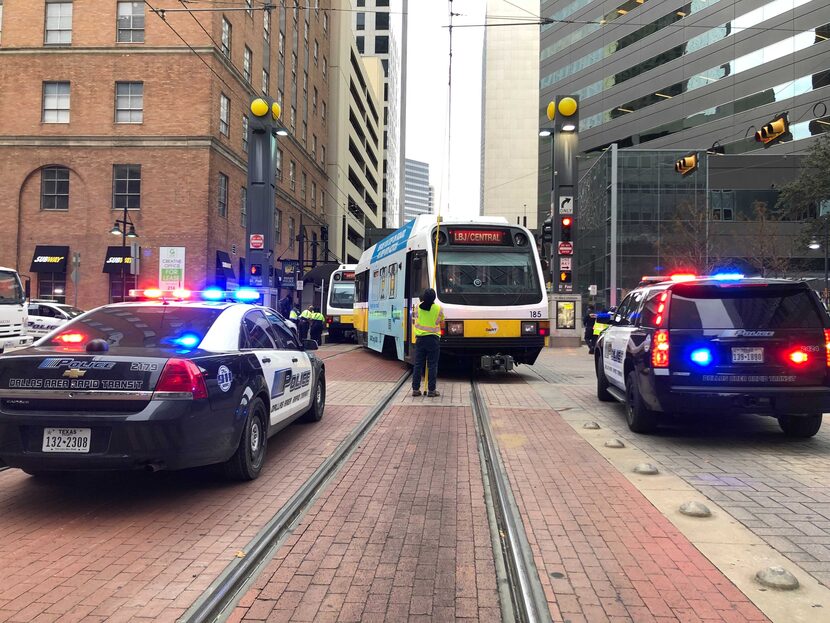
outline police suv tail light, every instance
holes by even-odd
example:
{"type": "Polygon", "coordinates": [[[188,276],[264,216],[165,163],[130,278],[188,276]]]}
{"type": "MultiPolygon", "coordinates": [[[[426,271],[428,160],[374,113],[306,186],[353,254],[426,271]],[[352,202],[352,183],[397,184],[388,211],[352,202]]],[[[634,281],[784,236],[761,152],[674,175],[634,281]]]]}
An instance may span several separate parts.
{"type": "Polygon", "coordinates": [[[445,324],[445,334],[449,335],[458,336],[464,336],[464,321],[447,321],[445,324]]]}
{"type": "Polygon", "coordinates": [[[652,367],[657,368],[667,368],[669,365],[669,332],[665,329],[658,329],[654,334],[654,338],[652,352],[652,367]]]}
{"type": "Polygon", "coordinates": [[[830,329],[824,329],[825,350],[826,356],[825,358],[826,362],[826,367],[830,368],[830,329]]]}
{"type": "Polygon", "coordinates": [[[172,358],[166,364],[156,386],[155,392],[170,392],[178,394],[189,394],[194,399],[200,399],[207,398],[208,394],[204,378],[197,365],[189,360],[172,358]]]}
{"type": "Polygon", "coordinates": [[[521,334],[524,336],[534,335],[534,336],[538,334],[537,322],[521,322],[521,334]]]}
{"type": "Polygon", "coordinates": [[[804,364],[809,361],[809,357],[808,353],[804,350],[799,347],[788,353],[788,359],[791,363],[799,366],[804,364]]]}

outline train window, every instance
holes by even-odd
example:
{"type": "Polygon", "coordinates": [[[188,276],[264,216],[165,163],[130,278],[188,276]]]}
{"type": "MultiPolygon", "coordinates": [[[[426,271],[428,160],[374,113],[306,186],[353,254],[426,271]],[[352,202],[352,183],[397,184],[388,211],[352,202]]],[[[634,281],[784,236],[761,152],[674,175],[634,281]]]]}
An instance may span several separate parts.
{"type": "Polygon", "coordinates": [[[437,289],[439,299],[449,303],[504,306],[539,303],[544,295],[536,268],[535,256],[528,251],[509,251],[445,250],[438,253],[438,272],[437,289]]]}
{"type": "Polygon", "coordinates": [[[410,298],[420,298],[421,294],[429,287],[428,272],[428,268],[426,258],[426,253],[423,251],[412,252],[410,261],[411,271],[409,280],[410,288],[410,298]]]}
{"type": "Polygon", "coordinates": [[[368,297],[369,271],[366,270],[356,275],[355,282],[355,302],[368,302],[368,297]]]}

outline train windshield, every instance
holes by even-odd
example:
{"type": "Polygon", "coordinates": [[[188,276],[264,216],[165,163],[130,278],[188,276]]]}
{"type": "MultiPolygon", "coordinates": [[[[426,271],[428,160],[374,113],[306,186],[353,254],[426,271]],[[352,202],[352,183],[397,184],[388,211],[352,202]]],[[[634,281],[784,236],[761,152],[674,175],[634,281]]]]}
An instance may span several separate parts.
{"type": "Polygon", "coordinates": [[[355,290],[355,286],[354,282],[335,282],[332,287],[330,297],[329,305],[338,308],[346,308],[350,309],[353,307],[355,290]]]}
{"type": "Polygon", "coordinates": [[[437,291],[439,300],[449,303],[467,305],[509,306],[539,303],[543,296],[537,273],[533,254],[526,251],[447,251],[438,252],[438,270],[437,291]]]}

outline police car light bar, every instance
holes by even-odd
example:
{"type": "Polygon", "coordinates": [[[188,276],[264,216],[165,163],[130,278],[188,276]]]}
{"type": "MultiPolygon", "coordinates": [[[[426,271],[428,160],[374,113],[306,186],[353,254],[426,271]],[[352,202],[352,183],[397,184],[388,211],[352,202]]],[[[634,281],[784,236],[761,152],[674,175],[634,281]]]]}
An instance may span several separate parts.
{"type": "Polygon", "coordinates": [[[678,273],[670,275],[670,280],[673,282],[678,282],[691,281],[697,279],[696,275],[688,273],[678,273]]]}
{"type": "Polygon", "coordinates": [[[129,290],[129,297],[142,299],[179,300],[189,299],[191,296],[191,291],[183,288],[179,288],[172,290],[163,290],[156,288],[149,288],[145,289],[133,289],[129,290]]]}
{"type": "Polygon", "coordinates": [[[209,287],[204,290],[198,291],[192,291],[185,288],[179,288],[171,290],[162,290],[157,288],[139,289],[129,289],[129,297],[141,299],[164,300],[188,300],[195,297],[199,297],[207,301],[227,301],[250,302],[256,301],[260,298],[260,294],[257,290],[250,288],[241,288],[229,291],[216,287],[209,287]]]}

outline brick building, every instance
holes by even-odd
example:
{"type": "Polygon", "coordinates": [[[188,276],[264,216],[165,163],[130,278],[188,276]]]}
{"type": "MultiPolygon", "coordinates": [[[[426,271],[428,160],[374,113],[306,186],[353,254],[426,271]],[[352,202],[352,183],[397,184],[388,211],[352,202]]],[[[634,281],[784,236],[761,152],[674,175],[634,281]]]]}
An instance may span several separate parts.
{"type": "Polygon", "coordinates": [[[134,228],[140,248],[138,287],[158,283],[160,251],[169,247],[184,247],[184,285],[191,288],[237,281],[245,251],[246,117],[251,99],[264,91],[280,102],[289,136],[279,139],[275,258],[296,259],[301,222],[310,241],[325,223],[327,70],[329,49],[328,2],[318,2],[319,8],[285,7],[282,1],[269,10],[258,2],[240,2],[236,10],[188,12],[175,0],[155,0],[149,5],[165,14],[154,13],[144,2],[107,0],[0,0],[0,149],[0,265],[12,266],[31,276],[33,296],[63,300],[87,308],[121,299],[123,271],[130,288],[136,280],[128,274],[122,236],[110,234],[127,209],[127,230],[134,228]],[[71,256],[80,252],[77,293],[71,278],[71,256]]]}

